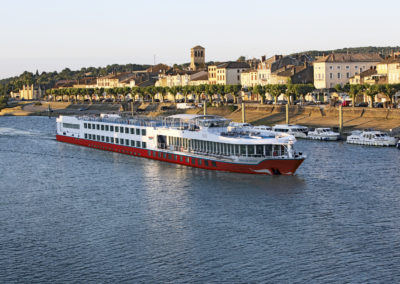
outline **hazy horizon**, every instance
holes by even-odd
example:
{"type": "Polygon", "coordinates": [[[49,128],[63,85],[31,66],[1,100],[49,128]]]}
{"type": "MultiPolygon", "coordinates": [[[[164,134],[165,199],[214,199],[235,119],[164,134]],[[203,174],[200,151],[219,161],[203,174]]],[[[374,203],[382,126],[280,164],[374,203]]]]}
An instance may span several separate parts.
{"type": "Polygon", "coordinates": [[[136,1],[115,0],[111,3],[107,1],[80,1],[74,0],[55,4],[49,0],[40,0],[33,2],[22,0],[3,4],[4,11],[13,11],[5,14],[0,19],[0,25],[4,27],[0,49],[0,79],[20,75],[23,71],[36,72],[50,72],[65,69],[78,70],[84,67],[96,67],[114,64],[154,64],[154,54],[157,63],[164,63],[169,65],[189,62],[190,48],[199,44],[206,48],[206,61],[216,61],[235,60],[241,55],[251,58],[259,58],[263,55],[287,54],[309,50],[329,50],[348,47],[375,46],[399,46],[400,36],[397,30],[397,12],[400,7],[400,3],[393,1],[381,1],[379,7],[372,1],[336,1],[334,5],[322,5],[319,1],[311,0],[299,2],[295,1],[282,1],[278,3],[274,1],[214,1],[206,0],[199,3],[179,0],[163,1],[158,0],[147,3],[136,1]]]}

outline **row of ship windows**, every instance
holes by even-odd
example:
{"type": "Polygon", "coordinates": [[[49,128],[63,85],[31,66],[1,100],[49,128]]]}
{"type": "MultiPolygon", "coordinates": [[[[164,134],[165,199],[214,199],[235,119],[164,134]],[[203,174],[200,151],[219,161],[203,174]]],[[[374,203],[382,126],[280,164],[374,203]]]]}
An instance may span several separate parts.
{"type": "MultiPolygon", "coordinates": [[[[286,153],[286,149],[284,145],[245,145],[231,144],[208,141],[175,137],[168,136],[168,144],[174,148],[174,149],[181,150],[181,149],[193,151],[213,154],[231,156],[229,155],[244,156],[278,156],[282,155],[286,153]]],[[[164,148],[163,145],[159,145],[160,148],[164,148]]]]}
{"type": "Polygon", "coordinates": [[[134,147],[141,148],[147,148],[146,142],[137,141],[133,140],[119,138],[109,137],[107,136],[97,135],[85,133],[84,136],[85,139],[102,142],[117,144],[121,145],[134,147]]]}
{"type": "Polygon", "coordinates": [[[216,167],[216,162],[203,159],[190,157],[177,155],[171,154],[170,153],[151,151],[149,149],[148,154],[149,156],[172,160],[183,162],[190,163],[193,165],[202,165],[209,166],[210,162],[211,166],[216,167]]]}
{"type": "Polygon", "coordinates": [[[133,128],[129,127],[116,126],[110,125],[96,124],[88,123],[84,123],[84,128],[87,129],[91,129],[104,131],[119,132],[119,133],[134,134],[139,135],[146,136],[146,129],[133,128]]]}

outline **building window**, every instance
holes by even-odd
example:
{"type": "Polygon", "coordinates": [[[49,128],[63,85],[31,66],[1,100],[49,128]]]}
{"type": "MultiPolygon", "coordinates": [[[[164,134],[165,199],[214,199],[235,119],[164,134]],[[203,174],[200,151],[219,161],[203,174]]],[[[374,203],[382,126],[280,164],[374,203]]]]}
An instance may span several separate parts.
{"type": "Polygon", "coordinates": [[[143,149],[147,148],[146,142],[142,142],[142,148],[145,148],[143,149]]]}
{"type": "Polygon", "coordinates": [[[347,79],[348,78],[350,78],[350,73],[348,71],[346,74],[347,79]]]}
{"type": "Polygon", "coordinates": [[[216,162],[213,161],[211,162],[213,167],[216,167],[216,165],[217,167],[216,162]]]}
{"type": "Polygon", "coordinates": [[[134,134],[135,133],[135,129],[133,128],[130,129],[130,134],[134,134]]]}
{"type": "Polygon", "coordinates": [[[337,73],[337,78],[340,79],[341,78],[341,74],[339,73],[337,73]]]}
{"type": "Polygon", "coordinates": [[[84,123],[84,127],[86,130],[87,126],[87,123],[84,123]]]}
{"type": "Polygon", "coordinates": [[[105,125],[105,131],[109,131],[109,126],[107,125],[105,125]]]}
{"type": "Polygon", "coordinates": [[[136,147],[140,148],[140,141],[136,141],[136,147]]]}
{"type": "Polygon", "coordinates": [[[333,79],[333,73],[330,73],[330,79],[333,79]]]}
{"type": "Polygon", "coordinates": [[[106,141],[108,144],[109,140],[109,137],[107,135],[106,137],[106,141]]]}
{"type": "Polygon", "coordinates": [[[100,135],[97,135],[97,141],[100,141],[100,135]]]}
{"type": "Polygon", "coordinates": [[[346,66],[346,69],[349,69],[350,67],[351,66],[346,66]]]}
{"type": "Polygon", "coordinates": [[[119,127],[117,126],[115,126],[115,132],[119,132],[119,127]]]}
{"type": "Polygon", "coordinates": [[[142,136],[146,136],[146,129],[142,129],[142,136]]]}
{"type": "Polygon", "coordinates": [[[100,125],[98,124],[96,126],[98,131],[99,129],[100,131],[100,125]]]}
{"type": "Polygon", "coordinates": [[[128,134],[129,132],[129,128],[127,127],[125,127],[125,133],[128,134]]]}
{"type": "Polygon", "coordinates": [[[91,124],[86,125],[88,126],[88,129],[91,129],[91,124]]]}
{"type": "Polygon", "coordinates": [[[113,132],[114,131],[114,127],[112,126],[110,126],[110,131],[113,132]]]}
{"type": "Polygon", "coordinates": [[[125,143],[128,147],[129,143],[129,139],[125,139],[125,143]]]}
{"type": "Polygon", "coordinates": [[[101,130],[104,131],[104,125],[101,125],[101,130]]]}
{"type": "Polygon", "coordinates": [[[101,136],[101,141],[105,142],[103,141],[105,141],[105,137],[103,136],[101,136]]]}
{"type": "Polygon", "coordinates": [[[88,136],[85,132],[84,137],[86,140],[88,136]]]}
{"type": "Polygon", "coordinates": [[[138,127],[136,130],[136,135],[140,135],[140,129],[138,127]]]}
{"type": "Polygon", "coordinates": [[[132,147],[135,147],[135,142],[136,141],[132,140],[131,139],[130,144],[132,147]]]}
{"type": "Polygon", "coordinates": [[[333,68],[333,66],[330,66],[329,69],[332,70],[333,68]]]}
{"type": "Polygon", "coordinates": [[[119,139],[117,138],[115,138],[114,141],[115,144],[119,144],[119,139]]]}
{"type": "Polygon", "coordinates": [[[340,66],[337,66],[337,69],[340,69],[340,66]]]}
{"type": "Polygon", "coordinates": [[[355,66],[356,71],[358,68],[358,66],[355,66]]]}

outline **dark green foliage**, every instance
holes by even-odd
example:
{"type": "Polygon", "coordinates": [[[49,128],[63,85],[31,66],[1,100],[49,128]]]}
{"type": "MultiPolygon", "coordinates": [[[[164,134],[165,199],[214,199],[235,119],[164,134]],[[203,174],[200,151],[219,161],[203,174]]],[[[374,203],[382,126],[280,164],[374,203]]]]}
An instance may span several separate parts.
{"type": "Polygon", "coordinates": [[[376,47],[371,46],[367,47],[361,47],[345,48],[333,50],[327,50],[323,51],[315,50],[306,51],[292,54],[293,55],[308,55],[313,57],[325,55],[332,53],[380,53],[385,56],[389,55],[393,52],[400,51],[400,46],[390,47],[376,47]]]}
{"type": "Polygon", "coordinates": [[[103,67],[84,67],[79,70],[73,71],[68,68],[66,68],[60,72],[43,72],[39,75],[37,70],[35,74],[27,71],[23,72],[21,75],[0,80],[0,95],[8,94],[12,91],[18,91],[24,85],[31,84],[40,85],[48,89],[53,87],[58,80],[78,80],[87,77],[91,77],[95,78],[100,76],[104,76],[113,72],[119,73],[122,72],[128,72],[144,70],[150,66],[148,65],[127,64],[125,65],[114,64],[103,67]]]}

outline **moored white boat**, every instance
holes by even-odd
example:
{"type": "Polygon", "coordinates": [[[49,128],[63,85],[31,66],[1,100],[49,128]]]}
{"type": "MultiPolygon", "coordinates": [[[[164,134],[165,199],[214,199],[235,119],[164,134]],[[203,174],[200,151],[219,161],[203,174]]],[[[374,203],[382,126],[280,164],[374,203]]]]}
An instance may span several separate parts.
{"type": "Polygon", "coordinates": [[[316,140],[331,141],[336,141],[340,139],[340,133],[334,132],[329,128],[317,128],[313,130],[308,132],[307,138],[316,140]]]}
{"type": "Polygon", "coordinates": [[[373,146],[396,146],[398,139],[394,137],[389,136],[387,133],[379,131],[364,131],[354,130],[347,138],[346,142],[350,144],[368,145],[373,146]]]}
{"type": "Polygon", "coordinates": [[[305,138],[307,137],[308,129],[307,127],[299,125],[283,124],[281,125],[276,125],[272,127],[272,131],[279,133],[283,133],[295,136],[297,138],[305,138]]]}
{"type": "Polygon", "coordinates": [[[210,115],[195,115],[182,114],[165,117],[151,118],[147,117],[123,118],[115,116],[104,116],[100,117],[88,116],[60,116],[57,120],[57,140],[60,141],[103,150],[110,151],[194,167],[211,170],[270,175],[293,175],[306,156],[295,151],[293,146],[296,140],[292,135],[282,135],[272,132],[268,136],[257,132],[240,131],[236,128],[228,129],[229,120],[222,117],[210,115]]]}

